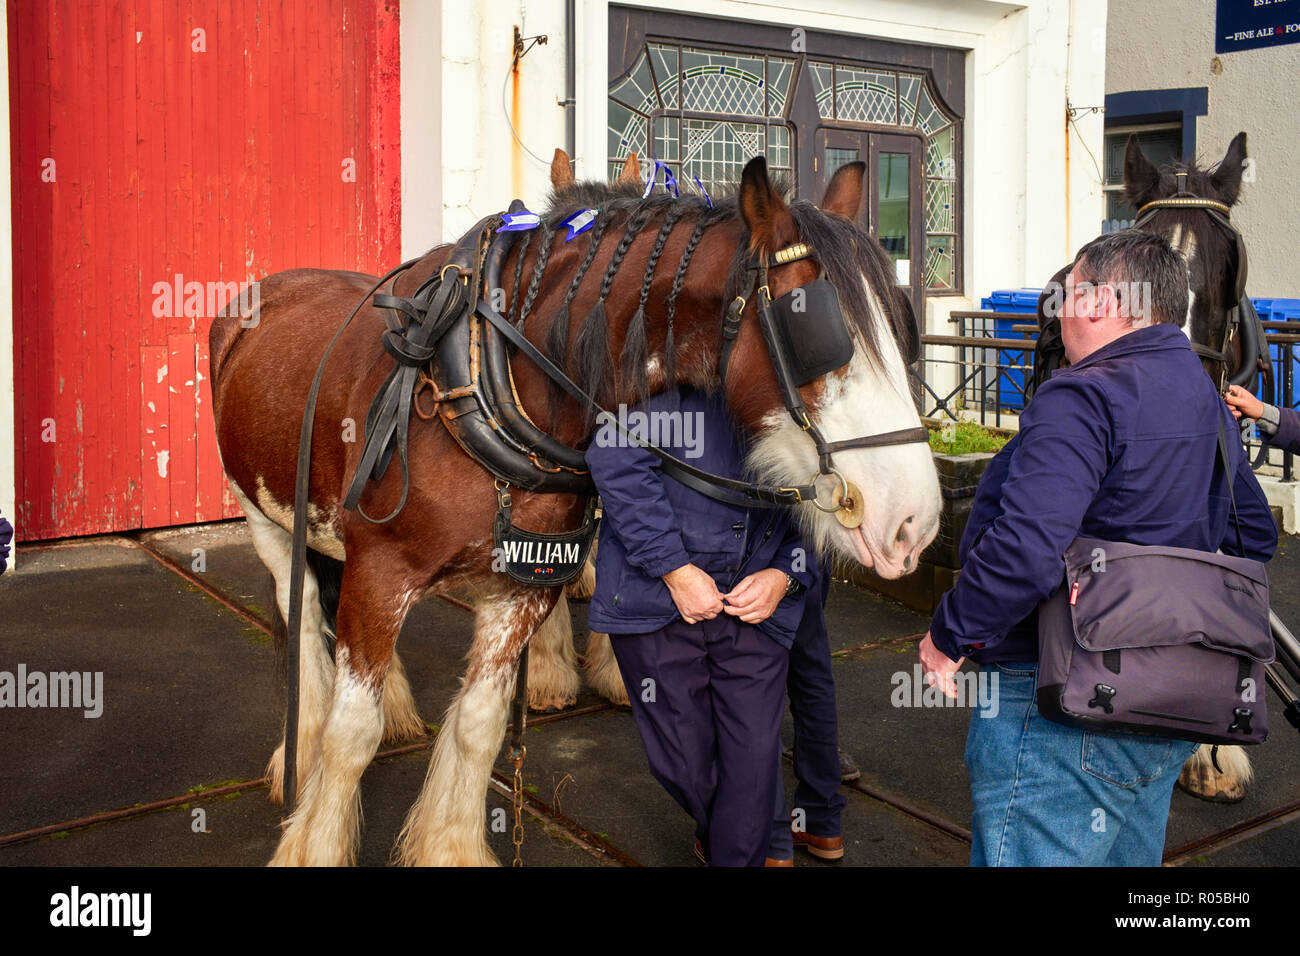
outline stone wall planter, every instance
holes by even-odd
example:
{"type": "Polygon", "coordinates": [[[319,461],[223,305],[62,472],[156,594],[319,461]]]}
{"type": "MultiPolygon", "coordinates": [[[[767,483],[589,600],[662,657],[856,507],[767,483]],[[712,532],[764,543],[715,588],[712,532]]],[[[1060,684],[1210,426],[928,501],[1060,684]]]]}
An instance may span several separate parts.
{"type": "Polygon", "coordinates": [[[885,580],[856,564],[847,571],[847,579],[856,584],[881,592],[922,613],[931,614],[944,592],[951,588],[956,579],[960,566],[957,556],[958,547],[970,513],[976,486],[994,456],[992,451],[954,455],[933,452],[943,498],[940,529],[934,541],[923,553],[916,572],[896,580],[885,580]]]}

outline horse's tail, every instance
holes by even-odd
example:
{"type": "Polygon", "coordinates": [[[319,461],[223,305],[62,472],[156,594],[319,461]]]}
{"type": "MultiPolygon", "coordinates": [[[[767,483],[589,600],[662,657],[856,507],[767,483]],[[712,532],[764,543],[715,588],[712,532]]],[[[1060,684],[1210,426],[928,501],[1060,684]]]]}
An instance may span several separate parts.
{"type": "Polygon", "coordinates": [[[325,630],[331,637],[335,634],[340,597],[344,563],[309,548],[306,553],[307,562],[316,578],[325,630]]]}
{"type": "MultiPolygon", "coordinates": [[[[332,658],[344,563],[308,548],[306,554],[308,566],[316,579],[323,622],[322,636],[327,639],[332,658]]],[[[274,682],[276,691],[282,701],[287,688],[287,625],[281,613],[272,614],[271,631],[275,655],[274,682]]],[[[274,580],[268,572],[267,579],[271,606],[278,607],[275,596],[276,588],[274,580]]]]}

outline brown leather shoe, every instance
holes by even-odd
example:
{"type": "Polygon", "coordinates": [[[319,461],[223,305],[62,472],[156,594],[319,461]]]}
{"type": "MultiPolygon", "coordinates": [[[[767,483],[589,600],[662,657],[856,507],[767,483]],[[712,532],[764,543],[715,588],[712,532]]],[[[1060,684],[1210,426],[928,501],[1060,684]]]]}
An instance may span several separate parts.
{"type": "Polygon", "coordinates": [[[841,781],[846,783],[860,779],[861,773],[853,757],[847,753],[841,750],[838,754],[839,758],[841,777],[841,781]]]}
{"type": "Polygon", "coordinates": [[[824,860],[838,860],[843,858],[844,854],[843,840],[842,836],[830,837],[818,837],[804,832],[792,830],[793,843],[797,847],[802,846],[814,856],[824,860]]]}
{"type": "Polygon", "coordinates": [[[693,851],[695,856],[699,861],[701,863],[707,865],[707,860],[705,856],[701,841],[697,838],[694,842],[693,851]]]}
{"type": "Polygon", "coordinates": [[[788,859],[782,860],[769,857],[765,859],[764,867],[793,867],[794,863],[793,859],[788,859]]]}

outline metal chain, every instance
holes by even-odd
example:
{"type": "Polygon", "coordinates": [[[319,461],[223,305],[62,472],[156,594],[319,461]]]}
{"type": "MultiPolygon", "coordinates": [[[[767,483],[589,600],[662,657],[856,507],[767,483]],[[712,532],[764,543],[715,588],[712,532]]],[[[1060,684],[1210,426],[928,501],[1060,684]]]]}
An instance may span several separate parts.
{"type": "Polygon", "coordinates": [[[512,837],[515,853],[512,867],[522,867],[521,850],[524,835],[522,818],[523,802],[523,785],[522,768],[526,753],[526,747],[522,746],[511,752],[511,759],[514,767],[513,788],[514,825],[512,837]]]}

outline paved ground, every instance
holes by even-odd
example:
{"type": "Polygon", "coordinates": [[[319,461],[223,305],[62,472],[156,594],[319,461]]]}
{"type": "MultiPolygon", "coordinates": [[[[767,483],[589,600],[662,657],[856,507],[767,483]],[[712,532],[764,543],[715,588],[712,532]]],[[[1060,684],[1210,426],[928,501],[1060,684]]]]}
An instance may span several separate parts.
{"type": "MultiPolygon", "coordinates": [[[[23,550],[18,571],[0,578],[1,670],[103,672],[102,715],[92,719],[73,709],[0,709],[0,865],[261,865],[270,857],[277,838],[278,809],[267,802],[261,775],[278,736],[282,708],[273,690],[271,641],[255,621],[271,608],[264,575],[240,522],[23,550]],[[194,584],[166,561],[192,573],[194,584]]],[[[833,590],[828,613],[837,673],[842,743],[862,764],[863,779],[847,789],[845,865],[962,865],[968,860],[970,803],[962,755],[968,712],[952,708],[895,708],[890,702],[896,673],[911,671],[927,620],[887,598],[843,583],[833,590]]],[[[586,693],[571,713],[533,721],[528,733],[525,862],[531,865],[693,865],[690,822],[650,776],[630,715],[586,693]]],[[[1277,714],[1271,741],[1253,752],[1260,777],[1243,803],[1233,806],[1208,805],[1176,791],[1169,825],[1167,860],[1188,865],[1296,865],[1300,854],[1300,740],[1277,714]]],[[[471,615],[449,602],[430,598],[413,610],[399,644],[425,720],[436,725],[453,693],[471,635],[471,615]]],[[[405,813],[423,782],[432,736],[425,743],[377,758],[363,779],[362,864],[385,865],[405,813]]],[[[1295,629],[1300,620],[1300,549],[1287,537],[1271,569],[1275,608],[1295,629]]],[[[508,767],[501,761],[488,809],[507,809],[508,767]]],[[[503,861],[512,855],[508,833],[491,833],[490,842],[503,861]]],[[[574,604],[574,623],[581,649],[585,607],[574,604]]]]}

